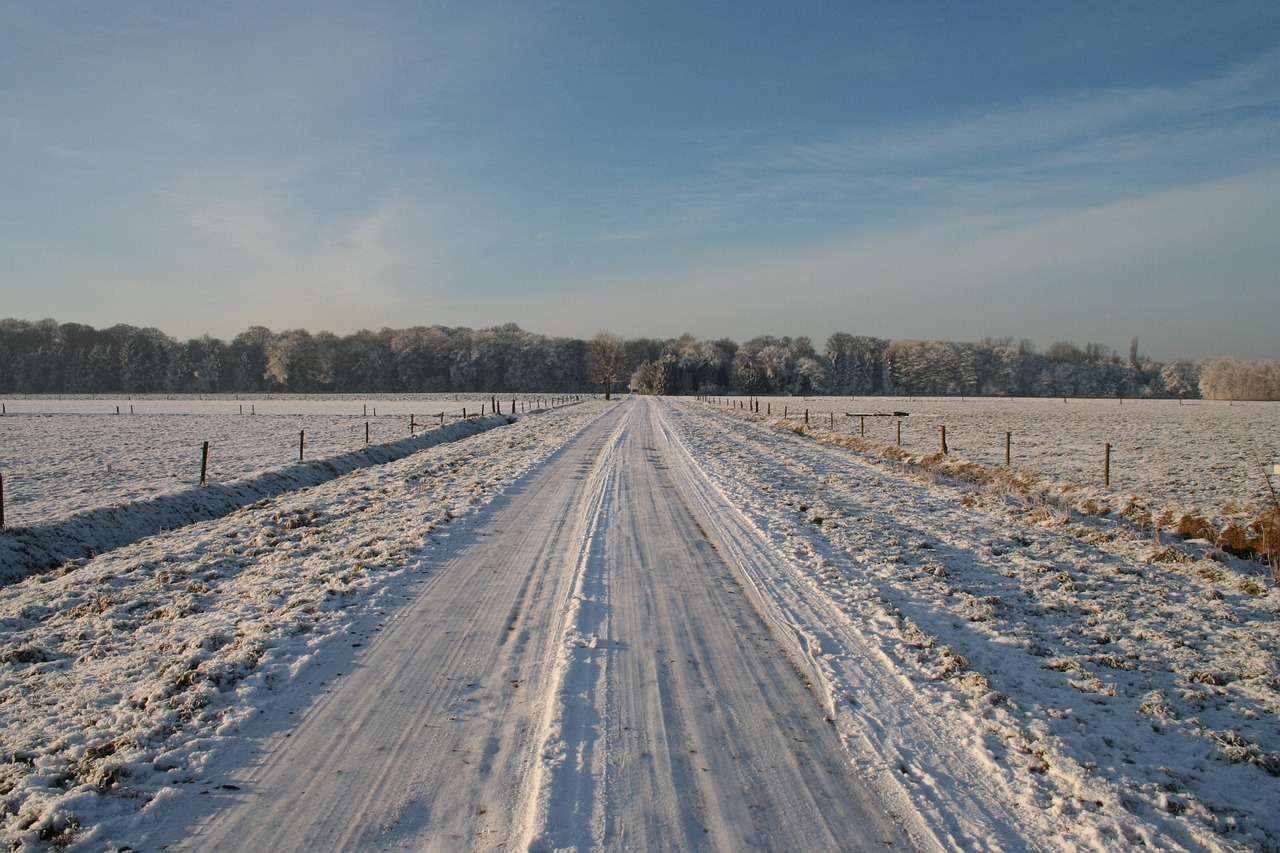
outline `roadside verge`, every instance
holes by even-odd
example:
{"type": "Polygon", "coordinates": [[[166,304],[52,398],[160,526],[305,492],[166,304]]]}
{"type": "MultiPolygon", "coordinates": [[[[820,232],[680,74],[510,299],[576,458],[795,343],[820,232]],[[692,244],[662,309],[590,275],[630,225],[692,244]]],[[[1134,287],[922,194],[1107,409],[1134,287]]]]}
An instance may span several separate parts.
{"type": "Polygon", "coordinates": [[[228,482],[195,487],[145,500],[93,509],[47,524],[10,528],[0,531],[0,586],[11,584],[33,575],[51,572],[71,561],[86,559],[159,533],[199,522],[220,518],[257,501],[324,483],[356,470],[392,462],[428,447],[459,440],[514,422],[514,416],[494,416],[459,421],[413,437],[323,459],[301,463],[228,482]]]}

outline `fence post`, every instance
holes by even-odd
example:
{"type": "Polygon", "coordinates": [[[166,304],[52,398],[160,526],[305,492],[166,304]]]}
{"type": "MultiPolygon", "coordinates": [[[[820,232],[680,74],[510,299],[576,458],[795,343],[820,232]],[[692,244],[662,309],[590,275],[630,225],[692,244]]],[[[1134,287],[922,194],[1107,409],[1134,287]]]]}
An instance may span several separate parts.
{"type": "Polygon", "coordinates": [[[305,430],[301,430],[299,437],[299,462],[303,461],[304,457],[305,437],[305,430]]]}
{"type": "Polygon", "coordinates": [[[1006,432],[1005,462],[1006,467],[1010,466],[1011,462],[1011,432],[1006,432]]]}
{"type": "Polygon", "coordinates": [[[947,455],[948,451],[946,436],[946,426],[942,425],[940,429],[941,439],[941,452],[943,455],[947,455]]]}
{"type": "Polygon", "coordinates": [[[901,447],[902,442],[901,435],[901,420],[899,417],[896,422],[897,446],[901,447]]]}
{"type": "Polygon", "coordinates": [[[1111,443],[1104,443],[1104,486],[1109,487],[1110,483],[1111,451],[1111,443]]]}
{"type": "Polygon", "coordinates": [[[206,440],[203,444],[200,480],[200,486],[206,486],[207,465],[209,450],[209,442],[206,440]]]}
{"type": "Polygon", "coordinates": [[[3,530],[5,526],[4,511],[4,497],[3,478],[3,474],[0,474],[0,530],[3,530]]]}
{"type": "Polygon", "coordinates": [[[804,422],[807,426],[809,423],[809,411],[806,407],[804,414],[804,422]]]}
{"type": "Polygon", "coordinates": [[[365,431],[365,441],[366,445],[370,444],[370,422],[366,420],[365,431]]]}
{"type": "Polygon", "coordinates": [[[410,431],[411,437],[415,434],[416,424],[415,415],[411,413],[410,426],[410,431]]]}
{"type": "Polygon", "coordinates": [[[830,429],[834,431],[834,412],[833,412],[831,413],[830,414],[830,429]]]}

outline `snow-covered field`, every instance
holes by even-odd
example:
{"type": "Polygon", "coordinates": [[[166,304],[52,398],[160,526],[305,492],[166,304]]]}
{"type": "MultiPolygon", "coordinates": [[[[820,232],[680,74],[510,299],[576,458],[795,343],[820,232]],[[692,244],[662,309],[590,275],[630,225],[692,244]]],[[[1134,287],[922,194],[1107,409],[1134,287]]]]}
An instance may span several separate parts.
{"type": "Polygon", "coordinates": [[[470,416],[493,413],[495,401],[503,414],[550,406],[564,399],[549,395],[427,394],[362,397],[346,395],[262,395],[231,397],[189,396],[96,397],[50,396],[0,397],[6,415],[0,418],[0,473],[5,479],[6,522],[10,525],[39,524],[74,513],[187,489],[199,483],[204,441],[210,444],[206,475],[208,482],[225,483],[297,463],[301,444],[304,459],[321,459],[361,449],[367,439],[375,445],[410,437],[412,419],[414,433],[470,416]]]}
{"type": "MultiPolygon", "coordinates": [[[[801,669],[809,674],[857,767],[897,789],[928,830],[923,845],[964,849],[1274,849],[1280,845],[1280,666],[1277,661],[1280,594],[1261,567],[1200,544],[1161,539],[1112,517],[1026,504],[1018,494],[860,454],[816,431],[819,400],[809,400],[813,434],[709,403],[634,400],[621,406],[655,405],[678,456],[670,456],[712,537],[801,669]]],[[[188,525],[0,589],[0,838],[20,850],[68,843],[85,850],[138,844],[165,805],[182,791],[210,791],[249,718],[272,709],[324,661],[346,660],[465,531],[483,532],[488,506],[594,423],[612,405],[594,401],[551,411],[250,504],[222,518],[188,525]]],[[[932,426],[946,423],[952,453],[1002,464],[1005,430],[1014,432],[1016,465],[1033,453],[1042,475],[1074,470],[1053,452],[1112,441],[1119,461],[1138,459],[1139,435],[1185,408],[1198,412],[1160,436],[1190,455],[1183,482],[1204,472],[1248,471],[1254,454],[1274,453],[1276,407],[1061,401],[1072,436],[1012,419],[1022,402],[872,400],[824,411],[906,410],[902,443],[932,451],[932,426]],[[989,413],[985,421],[957,416],[965,405],[989,413]],[[1121,409],[1149,413],[1130,420],[1109,417],[1121,409]],[[1082,424],[1114,427],[1107,438],[1082,424]]],[[[1262,500],[1242,479],[1235,493],[1215,482],[1169,487],[1160,473],[1122,474],[1118,463],[1112,487],[1137,492],[1152,504],[1192,493],[1197,506],[1262,500]]],[[[892,441],[891,419],[868,419],[868,432],[892,441]]]]}
{"type": "Polygon", "coordinates": [[[905,450],[931,453],[940,450],[943,426],[950,454],[991,465],[1004,465],[1008,432],[1012,466],[1056,481],[1101,488],[1104,482],[1105,444],[1111,444],[1110,493],[1133,493],[1160,510],[1168,509],[1176,516],[1188,513],[1210,518],[1254,516],[1271,501],[1265,477],[1280,460],[1280,403],[1154,400],[838,397],[765,397],[721,399],[721,404],[749,406],[752,399],[759,399],[760,413],[802,422],[807,409],[812,428],[834,428],[839,432],[897,444],[897,417],[848,417],[852,414],[906,412],[901,421],[901,443],[905,450]]]}

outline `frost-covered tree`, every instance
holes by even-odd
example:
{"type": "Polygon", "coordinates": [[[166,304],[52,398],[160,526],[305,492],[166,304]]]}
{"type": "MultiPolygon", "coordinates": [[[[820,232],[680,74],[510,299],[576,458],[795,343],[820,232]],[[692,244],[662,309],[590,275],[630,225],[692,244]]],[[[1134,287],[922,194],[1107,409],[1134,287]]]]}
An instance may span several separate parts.
{"type": "Polygon", "coordinates": [[[614,384],[629,376],[631,361],[624,343],[620,337],[605,331],[600,331],[587,345],[590,368],[589,376],[592,381],[603,385],[606,400],[610,400],[614,384]]]}
{"type": "Polygon", "coordinates": [[[1194,398],[1200,396],[1199,386],[1201,369],[1199,364],[1191,361],[1175,361],[1164,365],[1159,372],[1159,377],[1161,389],[1165,395],[1180,398],[1194,398]]]}
{"type": "Polygon", "coordinates": [[[1273,361],[1242,362],[1232,358],[1220,358],[1204,366],[1200,381],[1200,390],[1205,399],[1226,400],[1254,400],[1265,401],[1280,400],[1280,363],[1273,361]]]}
{"type": "Polygon", "coordinates": [[[292,392],[310,392],[321,390],[321,365],[314,337],[306,329],[296,329],[283,332],[274,338],[267,349],[267,363],[263,376],[280,390],[292,392]]]}
{"type": "Polygon", "coordinates": [[[660,393],[660,371],[657,365],[653,362],[647,360],[640,363],[633,373],[630,379],[630,385],[633,392],[648,395],[655,395],[660,393]]]}

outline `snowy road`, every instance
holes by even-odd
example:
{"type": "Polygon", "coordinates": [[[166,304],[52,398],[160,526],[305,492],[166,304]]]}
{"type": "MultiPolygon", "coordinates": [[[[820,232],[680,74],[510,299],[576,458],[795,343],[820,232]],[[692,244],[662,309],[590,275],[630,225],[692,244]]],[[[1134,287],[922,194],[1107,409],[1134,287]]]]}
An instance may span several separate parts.
{"type": "Polygon", "coordinates": [[[914,845],[856,771],[819,703],[745,595],[740,579],[705,533],[702,504],[686,497],[694,470],[682,448],[668,442],[660,403],[633,398],[612,409],[500,498],[465,543],[456,544],[330,689],[301,712],[297,726],[269,738],[257,761],[230,776],[223,805],[175,834],[173,849],[626,849],[908,849],[914,845]]]}

